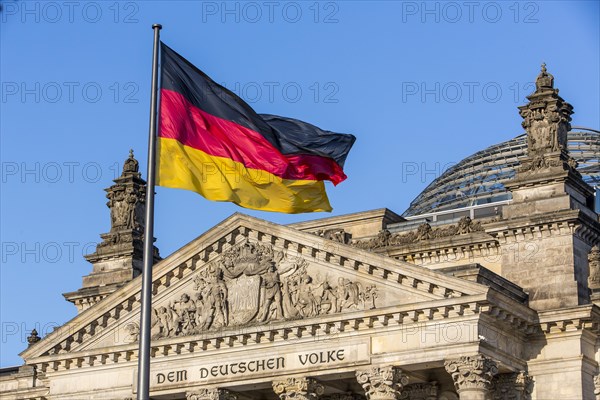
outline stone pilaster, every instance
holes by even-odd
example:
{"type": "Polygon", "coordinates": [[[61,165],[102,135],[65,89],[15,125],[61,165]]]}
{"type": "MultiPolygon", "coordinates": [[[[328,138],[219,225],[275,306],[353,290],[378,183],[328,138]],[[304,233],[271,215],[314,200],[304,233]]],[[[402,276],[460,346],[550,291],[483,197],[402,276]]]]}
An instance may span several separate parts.
{"type": "Polygon", "coordinates": [[[402,373],[402,369],[393,366],[373,367],[368,369],[355,371],[358,383],[363,387],[368,400],[395,400],[399,399],[404,385],[408,384],[408,377],[402,373]]]}
{"type": "Polygon", "coordinates": [[[428,382],[426,383],[417,383],[406,385],[403,389],[399,399],[403,400],[438,400],[438,387],[437,382],[428,382]]]}
{"type": "Polygon", "coordinates": [[[459,395],[460,400],[488,400],[492,386],[492,380],[498,371],[496,363],[491,359],[480,354],[472,356],[463,356],[459,358],[445,361],[445,369],[451,376],[454,382],[455,387],[459,395]]]}
{"type": "Polygon", "coordinates": [[[212,388],[204,388],[195,391],[187,392],[186,395],[186,400],[238,400],[238,396],[237,394],[226,389],[212,388]]]}
{"type": "Polygon", "coordinates": [[[533,380],[526,372],[522,371],[518,372],[497,375],[493,381],[493,387],[492,400],[530,400],[533,389],[533,380]]]}
{"type": "Polygon", "coordinates": [[[289,378],[279,381],[274,381],[272,385],[274,392],[278,395],[281,400],[317,400],[324,394],[324,386],[315,379],[306,377],[298,377],[296,378],[289,378]]]}

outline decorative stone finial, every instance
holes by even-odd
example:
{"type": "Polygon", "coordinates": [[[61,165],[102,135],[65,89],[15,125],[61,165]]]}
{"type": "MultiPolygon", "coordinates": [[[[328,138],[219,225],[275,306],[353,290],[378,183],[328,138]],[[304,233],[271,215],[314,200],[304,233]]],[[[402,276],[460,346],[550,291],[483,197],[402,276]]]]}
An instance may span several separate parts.
{"type": "Polygon", "coordinates": [[[542,63],[541,67],[541,71],[536,80],[536,92],[543,91],[541,90],[548,89],[553,89],[554,78],[553,75],[552,75],[547,72],[546,65],[545,63],[542,63]]]}
{"type": "Polygon", "coordinates": [[[554,77],[547,72],[545,64],[542,64],[541,71],[536,80],[536,91],[526,98],[530,101],[525,105],[519,107],[520,114],[523,119],[522,124],[527,133],[527,143],[528,159],[521,163],[522,165],[521,171],[525,172],[556,167],[560,168],[573,169],[574,162],[571,162],[567,152],[567,133],[571,128],[570,124],[573,107],[558,95],[558,90],[553,87],[554,77]]]}
{"type": "Polygon", "coordinates": [[[33,329],[31,332],[30,336],[27,337],[28,346],[30,346],[40,341],[41,339],[38,335],[38,333],[36,329],[33,329]]]}
{"type": "Polygon", "coordinates": [[[128,159],[124,162],[122,177],[124,177],[131,174],[135,174],[139,177],[139,162],[135,159],[133,149],[129,149],[129,155],[128,159]]]}

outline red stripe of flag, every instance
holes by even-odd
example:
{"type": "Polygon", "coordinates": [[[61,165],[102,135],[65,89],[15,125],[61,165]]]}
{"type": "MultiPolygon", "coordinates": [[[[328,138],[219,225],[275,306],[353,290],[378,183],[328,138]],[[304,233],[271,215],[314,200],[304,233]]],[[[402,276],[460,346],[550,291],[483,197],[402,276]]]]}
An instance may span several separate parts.
{"type": "Polygon", "coordinates": [[[310,154],[294,154],[284,155],[259,133],[231,121],[216,117],[196,107],[181,94],[170,90],[161,89],[160,137],[175,139],[185,145],[213,156],[228,158],[241,163],[248,168],[263,170],[284,179],[301,180],[330,180],[336,185],[347,178],[342,169],[333,159],[310,154]]]}

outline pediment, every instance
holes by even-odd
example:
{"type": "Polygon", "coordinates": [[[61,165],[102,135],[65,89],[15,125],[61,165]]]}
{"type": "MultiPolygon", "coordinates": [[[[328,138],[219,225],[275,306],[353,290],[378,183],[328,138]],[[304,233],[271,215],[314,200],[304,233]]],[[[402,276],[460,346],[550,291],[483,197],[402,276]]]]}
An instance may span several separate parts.
{"type": "MultiPolygon", "coordinates": [[[[241,214],[235,214],[154,266],[152,333],[153,343],[176,342],[223,336],[225,332],[259,331],[268,326],[287,324],[295,326],[318,324],[340,315],[367,314],[374,310],[485,293],[486,287],[359,249],[291,228],[271,223],[241,214]]],[[[119,348],[128,353],[136,352],[139,332],[139,321],[141,277],[138,277],[22,353],[24,360],[57,356],[64,354],[97,354],[102,350],[119,348]]]]}

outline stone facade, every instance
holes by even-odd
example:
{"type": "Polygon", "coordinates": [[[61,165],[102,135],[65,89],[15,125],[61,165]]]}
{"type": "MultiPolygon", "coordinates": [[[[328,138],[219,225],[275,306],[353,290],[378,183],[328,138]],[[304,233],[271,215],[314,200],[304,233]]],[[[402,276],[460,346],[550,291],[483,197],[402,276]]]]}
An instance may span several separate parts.
{"type": "MultiPolygon", "coordinates": [[[[514,199],[495,216],[475,221],[467,217],[432,226],[428,221],[398,233],[391,228],[411,223],[391,211],[383,209],[283,226],[237,213],[163,260],[156,253],[153,280],[151,395],[153,399],[220,400],[268,399],[273,400],[495,400],[600,399],[599,363],[600,223],[590,203],[592,192],[578,174],[564,144],[573,108],[559,96],[553,78],[543,66],[528,104],[519,109],[528,138],[528,152],[509,187],[514,199]]],[[[7,399],[79,400],[83,399],[135,399],[139,330],[141,245],[145,186],[133,155],[129,156],[122,175],[107,192],[112,226],[89,259],[94,268],[79,290],[65,295],[82,313],[42,339],[33,331],[23,352],[24,366],[0,370],[0,398],[7,399]]]]}

